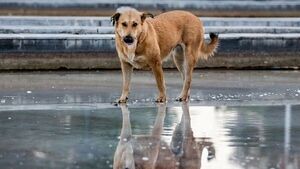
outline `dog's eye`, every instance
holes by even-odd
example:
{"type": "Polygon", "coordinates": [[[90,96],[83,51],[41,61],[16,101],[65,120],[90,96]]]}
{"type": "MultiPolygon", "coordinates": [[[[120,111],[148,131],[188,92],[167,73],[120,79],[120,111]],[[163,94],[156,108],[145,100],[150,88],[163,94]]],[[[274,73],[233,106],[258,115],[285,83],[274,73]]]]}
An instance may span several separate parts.
{"type": "Polygon", "coordinates": [[[127,23],[123,22],[122,25],[125,27],[127,27],[127,23]]]}
{"type": "Polygon", "coordinates": [[[136,23],[133,23],[132,26],[135,27],[139,24],[136,23]]]}

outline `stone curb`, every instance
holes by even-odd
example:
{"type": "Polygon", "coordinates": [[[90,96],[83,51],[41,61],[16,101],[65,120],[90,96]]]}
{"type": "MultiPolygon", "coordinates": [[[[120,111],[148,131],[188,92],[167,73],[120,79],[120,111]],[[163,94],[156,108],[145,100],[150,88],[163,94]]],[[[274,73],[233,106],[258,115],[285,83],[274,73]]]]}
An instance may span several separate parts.
{"type": "MultiPolygon", "coordinates": [[[[95,34],[114,34],[114,28],[112,27],[100,26],[102,27],[82,26],[0,26],[0,34],[74,34],[78,35],[95,34]]],[[[213,32],[221,34],[232,33],[264,33],[275,34],[296,33],[300,33],[300,27],[281,27],[259,26],[206,26],[205,28],[205,32],[213,32]]]]}
{"type": "MultiPolygon", "coordinates": [[[[73,52],[77,51],[88,52],[99,52],[108,51],[113,52],[115,51],[114,36],[113,34],[101,34],[97,35],[89,34],[85,35],[63,34],[0,34],[0,42],[1,44],[0,49],[1,49],[0,53],[15,52],[15,53],[22,52],[73,52]]],[[[235,43],[239,46],[227,45],[228,42],[221,43],[221,46],[225,45],[230,49],[238,47],[246,50],[249,48],[257,50],[261,48],[265,50],[270,49],[271,52],[277,50],[284,51],[297,50],[298,52],[298,48],[296,45],[300,43],[300,33],[278,34],[266,34],[262,33],[258,34],[248,33],[243,34],[241,33],[234,33],[230,34],[219,34],[221,41],[230,41],[230,43],[235,43]],[[247,45],[243,47],[243,43],[247,43],[247,45]]],[[[221,48],[219,52],[223,52],[224,49],[221,48]]],[[[205,37],[208,39],[208,35],[206,33],[205,37]]]]}
{"type": "MultiPolygon", "coordinates": [[[[82,38],[83,35],[55,35],[31,36],[25,33],[25,35],[13,37],[0,37],[0,70],[19,70],[27,69],[31,70],[50,69],[119,69],[120,67],[118,59],[115,50],[113,35],[94,35],[82,38]]],[[[220,34],[220,45],[217,54],[213,57],[207,60],[200,61],[197,68],[226,68],[243,69],[247,68],[290,69],[298,69],[300,66],[300,34],[220,34]]],[[[164,66],[166,68],[174,68],[172,61],[167,61],[164,66]]]]}
{"type": "MultiPolygon", "coordinates": [[[[3,26],[19,26],[17,25],[24,26],[97,26],[95,27],[104,26],[111,26],[110,17],[60,17],[42,16],[44,17],[38,16],[0,16],[0,25],[3,26]]],[[[242,17],[238,18],[232,17],[200,17],[204,24],[204,26],[263,26],[286,27],[300,27],[300,18],[296,17],[292,17],[276,18],[272,17],[260,18],[248,18],[242,17]]]]}

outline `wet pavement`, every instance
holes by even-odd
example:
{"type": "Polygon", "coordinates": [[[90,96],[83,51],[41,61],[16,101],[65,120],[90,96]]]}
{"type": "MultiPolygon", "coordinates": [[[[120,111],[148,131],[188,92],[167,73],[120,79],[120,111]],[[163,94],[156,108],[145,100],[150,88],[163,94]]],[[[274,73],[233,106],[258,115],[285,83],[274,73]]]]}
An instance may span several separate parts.
{"type": "Polygon", "coordinates": [[[178,103],[174,101],[181,88],[181,81],[179,73],[175,71],[166,71],[165,75],[169,101],[166,105],[153,103],[157,91],[153,77],[150,72],[135,71],[132,81],[132,89],[128,105],[115,106],[110,103],[120,95],[121,85],[121,75],[119,71],[51,72],[0,73],[0,168],[6,169],[15,168],[25,169],[56,168],[82,168],[86,169],[95,168],[105,169],[114,167],[126,168],[134,165],[138,168],[155,166],[155,168],[248,169],[254,168],[279,169],[300,169],[300,76],[299,71],[209,71],[197,70],[194,74],[191,102],[187,104],[178,103]]]}

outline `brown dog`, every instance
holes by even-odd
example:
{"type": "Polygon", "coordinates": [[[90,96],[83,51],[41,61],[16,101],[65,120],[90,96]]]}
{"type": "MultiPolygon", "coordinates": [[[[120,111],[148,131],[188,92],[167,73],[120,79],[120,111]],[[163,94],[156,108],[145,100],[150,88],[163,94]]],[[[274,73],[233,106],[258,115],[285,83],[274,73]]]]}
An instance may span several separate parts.
{"type": "Polygon", "coordinates": [[[159,15],[154,18],[152,14],[139,12],[135,9],[127,7],[123,7],[118,9],[116,13],[111,17],[112,21],[115,26],[115,39],[117,51],[121,64],[123,79],[123,85],[122,94],[118,101],[119,103],[127,101],[129,92],[131,76],[133,67],[138,69],[149,68],[153,71],[159,92],[159,97],[155,100],[158,102],[162,102],[166,101],[166,95],[165,84],[163,75],[162,62],[167,56],[172,55],[175,64],[180,72],[184,82],[181,93],[177,99],[179,101],[184,101],[188,100],[189,96],[193,70],[198,58],[206,58],[213,54],[218,44],[218,37],[212,33],[210,34],[211,42],[206,45],[204,38],[204,30],[202,22],[195,16],[189,12],[181,11],[173,11],[164,13],[159,15]]]}

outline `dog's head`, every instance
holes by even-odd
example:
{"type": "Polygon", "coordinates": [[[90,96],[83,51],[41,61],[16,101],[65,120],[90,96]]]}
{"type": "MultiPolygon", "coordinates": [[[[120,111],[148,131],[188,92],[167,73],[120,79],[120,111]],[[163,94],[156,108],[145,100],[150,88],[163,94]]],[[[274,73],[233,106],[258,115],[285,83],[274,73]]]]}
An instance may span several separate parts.
{"type": "Polygon", "coordinates": [[[127,7],[122,7],[118,9],[117,9],[116,13],[111,17],[111,20],[115,28],[116,33],[121,37],[122,41],[128,45],[136,44],[137,43],[137,39],[141,33],[142,31],[144,22],[147,17],[153,17],[153,15],[149,13],[144,13],[140,12],[133,8],[127,7]]]}

